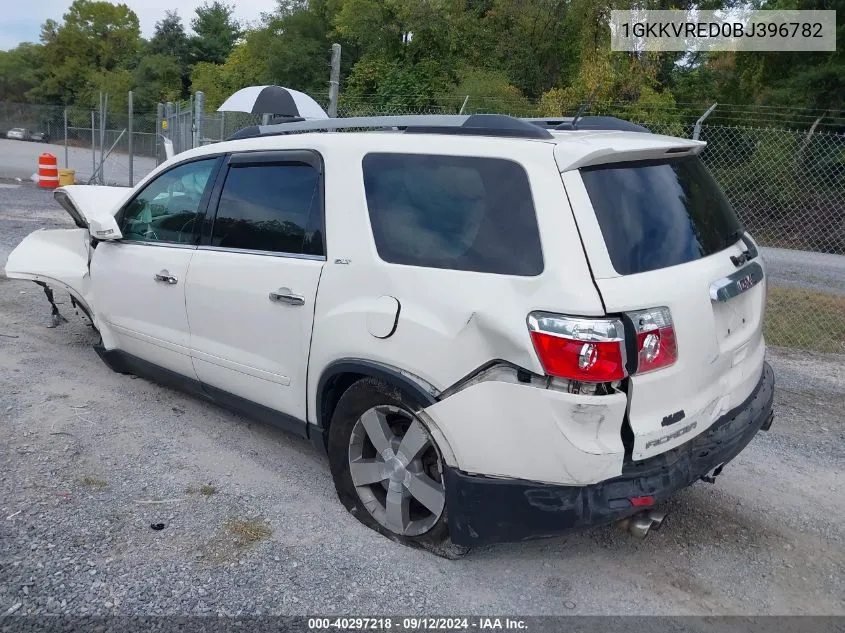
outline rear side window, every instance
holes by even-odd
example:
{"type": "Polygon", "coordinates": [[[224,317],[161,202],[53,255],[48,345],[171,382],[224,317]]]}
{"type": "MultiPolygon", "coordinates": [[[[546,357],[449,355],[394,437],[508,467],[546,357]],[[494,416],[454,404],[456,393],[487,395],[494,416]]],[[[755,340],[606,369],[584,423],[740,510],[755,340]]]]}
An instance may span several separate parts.
{"type": "Polygon", "coordinates": [[[720,252],[740,239],[742,228],[730,204],[706,168],[697,156],[676,159],[612,164],[581,169],[581,175],[594,208],[614,269],[621,274],[635,274],[683,264],[720,252]]]}
{"type": "Polygon", "coordinates": [[[379,256],[386,262],[416,266],[534,277],[543,271],[543,262],[538,227],[527,174],[520,165],[512,161],[492,158],[373,153],[363,159],[363,174],[370,219],[379,256]]]}
{"type": "Polygon", "coordinates": [[[290,254],[323,255],[322,238],[320,230],[322,219],[319,171],[310,165],[300,164],[232,164],[225,180],[212,230],[211,245],[219,247],[290,254]]]}

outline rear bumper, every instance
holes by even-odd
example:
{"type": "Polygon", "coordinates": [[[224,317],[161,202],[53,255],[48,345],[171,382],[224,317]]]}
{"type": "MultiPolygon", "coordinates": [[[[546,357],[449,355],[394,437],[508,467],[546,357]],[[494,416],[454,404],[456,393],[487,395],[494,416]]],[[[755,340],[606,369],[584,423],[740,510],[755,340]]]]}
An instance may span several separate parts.
{"type": "Polygon", "coordinates": [[[773,418],[774,374],[769,364],[765,362],[760,380],[745,402],[722,417],[705,432],[676,448],[646,460],[626,463],[620,476],[589,486],[563,486],[473,475],[448,467],[445,472],[446,503],[452,540],[458,545],[473,546],[496,542],[518,541],[554,535],[577,529],[606,524],[638,512],[644,508],[631,506],[631,498],[650,496],[658,503],[683,488],[689,486],[721,465],[726,464],[742,451],[760,429],[768,430],[773,418]]]}

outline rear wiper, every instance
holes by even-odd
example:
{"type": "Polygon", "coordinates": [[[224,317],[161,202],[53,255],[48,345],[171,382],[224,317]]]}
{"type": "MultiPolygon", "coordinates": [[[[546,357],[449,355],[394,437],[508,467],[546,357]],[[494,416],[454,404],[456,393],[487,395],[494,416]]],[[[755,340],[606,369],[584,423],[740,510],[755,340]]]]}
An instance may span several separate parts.
{"type": "Polygon", "coordinates": [[[732,232],[728,239],[731,246],[741,239],[746,248],[739,256],[731,256],[731,261],[737,268],[752,260],[757,257],[758,252],[754,244],[746,234],[744,230],[739,230],[732,232]]]}

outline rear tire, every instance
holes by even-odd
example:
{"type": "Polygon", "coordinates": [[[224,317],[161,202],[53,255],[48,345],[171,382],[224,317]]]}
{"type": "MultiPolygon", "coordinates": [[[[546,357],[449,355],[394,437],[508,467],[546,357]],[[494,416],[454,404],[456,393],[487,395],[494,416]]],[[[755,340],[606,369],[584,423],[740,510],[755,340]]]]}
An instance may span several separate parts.
{"type": "Polygon", "coordinates": [[[338,496],[349,512],[364,524],[394,541],[428,550],[442,557],[453,559],[461,557],[468,552],[467,548],[455,545],[450,541],[443,482],[443,461],[435,442],[423,424],[414,412],[418,407],[398,390],[375,378],[363,378],[352,385],[343,393],[332,415],[328,443],[329,461],[338,496]]]}

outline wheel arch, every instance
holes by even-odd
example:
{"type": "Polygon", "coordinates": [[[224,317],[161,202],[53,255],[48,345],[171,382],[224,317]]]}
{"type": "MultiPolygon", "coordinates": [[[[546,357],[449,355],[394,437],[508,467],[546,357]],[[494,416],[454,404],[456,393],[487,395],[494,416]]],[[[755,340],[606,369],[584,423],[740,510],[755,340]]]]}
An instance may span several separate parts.
{"type": "Polygon", "coordinates": [[[403,395],[422,409],[437,403],[437,390],[423,380],[389,365],[364,359],[341,359],[331,363],[323,370],[317,384],[315,407],[315,426],[324,439],[329,429],[332,414],[337,403],[344,392],[353,384],[363,378],[377,378],[389,386],[398,389],[403,395]]]}

